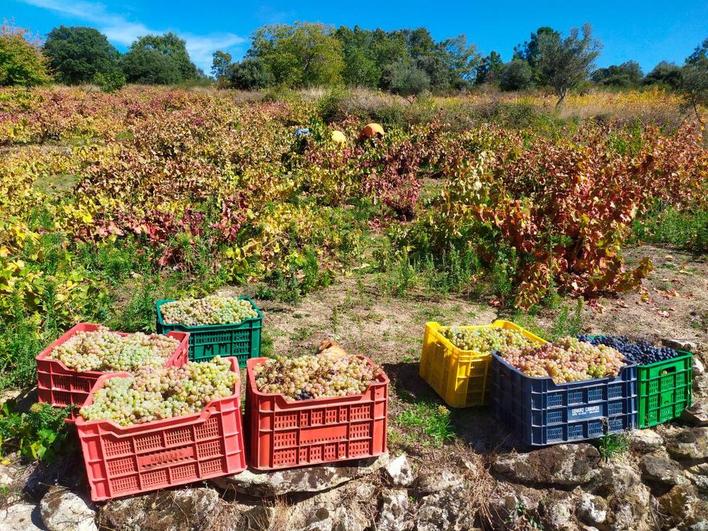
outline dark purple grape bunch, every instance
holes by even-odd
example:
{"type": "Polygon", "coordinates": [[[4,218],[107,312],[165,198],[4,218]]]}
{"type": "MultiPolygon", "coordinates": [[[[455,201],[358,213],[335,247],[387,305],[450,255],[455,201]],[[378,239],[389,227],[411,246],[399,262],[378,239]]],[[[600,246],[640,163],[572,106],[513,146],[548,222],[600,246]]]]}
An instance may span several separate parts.
{"type": "Polygon", "coordinates": [[[655,346],[651,342],[644,340],[631,340],[625,336],[601,336],[580,335],[577,339],[595,345],[605,345],[615,349],[624,355],[627,361],[633,364],[644,365],[671,359],[679,355],[677,351],[668,347],[655,346]]]}

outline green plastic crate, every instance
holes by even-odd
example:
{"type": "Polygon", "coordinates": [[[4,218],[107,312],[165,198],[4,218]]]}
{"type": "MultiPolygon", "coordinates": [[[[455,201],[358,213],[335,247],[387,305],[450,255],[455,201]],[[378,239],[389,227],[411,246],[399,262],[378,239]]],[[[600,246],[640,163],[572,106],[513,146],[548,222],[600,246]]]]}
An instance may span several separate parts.
{"type": "Polygon", "coordinates": [[[679,417],[685,409],[691,405],[692,393],[692,374],[693,354],[689,352],[679,351],[679,356],[668,360],[638,366],[638,387],[639,407],[638,428],[644,428],[651,427],[679,417]]]}
{"type": "Polygon", "coordinates": [[[216,356],[225,357],[232,356],[238,359],[240,367],[244,368],[248,359],[260,356],[261,346],[261,333],[263,314],[250,297],[242,296],[238,299],[248,300],[259,316],[236,324],[230,324],[187,326],[179,324],[169,324],[164,322],[161,310],[163,304],[174,301],[174,299],[163,299],[156,301],[157,325],[157,332],[164,335],[173,330],[189,332],[189,361],[208,361],[216,356]]]}

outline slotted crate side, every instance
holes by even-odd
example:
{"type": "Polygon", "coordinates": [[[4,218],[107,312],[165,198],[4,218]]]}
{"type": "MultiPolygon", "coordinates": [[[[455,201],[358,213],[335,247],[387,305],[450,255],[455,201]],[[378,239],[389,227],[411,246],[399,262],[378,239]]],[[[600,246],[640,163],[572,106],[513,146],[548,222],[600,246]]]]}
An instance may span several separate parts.
{"type": "Polygon", "coordinates": [[[692,398],[693,354],[689,352],[679,351],[680,355],[672,359],[638,366],[638,385],[639,403],[638,428],[644,428],[651,427],[671,420],[680,416],[685,408],[690,407],[692,398]]]}
{"type": "MultiPolygon", "coordinates": [[[[82,406],[99,377],[110,372],[92,371],[85,371],[81,372],[67,367],[60,361],[50,357],[52,350],[67,341],[78,332],[86,332],[99,330],[100,325],[91,323],[79,323],[63,334],[36,356],[37,376],[37,394],[39,403],[46,403],[56,407],[74,406],[67,420],[71,422],[75,419],[77,414],[74,408],[82,406]]],[[[166,361],[166,366],[180,366],[186,362],[188,357],[188,351],[189,333],[175,332],[168,335],[177,339],[180,343],[176,350],[166,361]]],[[[120,332],[123,336],[128,334],[120,332]]]]}
{"type": "Polygon", "coordinates": [[[246,421],[249,428],[249,465],[253,468],[264,470],[296,467],[377,456],[385,452],[387,447],[387,422],[388,378],[383,374],[361,395],[301,401],[287,401],[282,395],[270,395],[258,392],[252,368],[265,361],[265,357],[248,360],[247,367],[247,386],[246,421]]]}
{"type": "Polygon", "coordinates": [[[496,416],[510,427],[521,441],[530,446],[535,446],[590,439],[602,436],[605,431],[612,433],[634,428],[637,422],[637,397],[636,366],[624,367],[616,378],[604,378],[556,385],[551,378],[533,378],[525,375],[494,353],[492,364],[492,389],[491,398],[492,408],[496,416]]]}
{"type": "MultiPolygon", "coordinates": [[[[419,368],[419,374],[449,406],[458,408],[485,405],[488,401],[490,383],[489,378],[491,355],[472,351],[466,351],[457,347],[441,334],[442,325],[436,322],[427,322],[425,328],[423,346],[419,368]]],[[[519,331],[529,339],[540,344],[546,343],[543,339],[509,321],[498,320],[488,325],[474,325],[459,327],[467,329],[500,328],[519,331]]]]}
{"type": "Polygon", "coordinates": [[[189,360],[194,361],[208,361],[217,356],[238,358],[241,368],[245,367],[246,361],[251,358],[260,356],[261,344],[261,333],[263,314],[252,299],[246,296],[239,296],[239,300],[247,300],[259,316],[236,324],[230,324],[191,326],[164,322],[161,310],[163,304],[174,301],[174,299],[161,299],[156,302],[157,326],[158,332],[164,334],[174,330],[190,332],[189,353],[189,360]]]}
{"type": "MultiPolygon", "coordinates": [[[[105,500],[236,473],[246,468],[239,390],[240,383],[236,382],[233,396],[210,402],[200,413],[123,427],[108,421],[86,421],[81,418],[77,419],[76,424],[93,501],[105,500]]],[[[128,375],[128,372],[101,376],[92,390],[88,403],[108,378],[128,375]]],[[[238,373],[238,361],[231,357],[232,369],[238,373]]]]}

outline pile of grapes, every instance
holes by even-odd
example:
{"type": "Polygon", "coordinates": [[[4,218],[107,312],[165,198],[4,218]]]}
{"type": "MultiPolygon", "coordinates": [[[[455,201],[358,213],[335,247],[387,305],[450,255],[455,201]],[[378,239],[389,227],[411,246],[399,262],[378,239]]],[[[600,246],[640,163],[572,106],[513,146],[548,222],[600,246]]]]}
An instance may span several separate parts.
{"type": "Polygon", "coordinates": [[[528,376],[537,377],[551,377],[555,383],[562,383],[585,380],[594,378],[615,377],[619,374],[620,369],[626,364],[622,354],[613,348],[603,345],[595,346],[571,337],[564,337],[553,343],[548,343],[541,346],[529,346],[518,349],[514,349],[498,353],[512,365],[528,376]]]}
{"type": "Polygon", "coordinates": [[[303,400],[328,397],[337,397],[363,393],[380,374],[381,370],[364,359],[347,355],[336,358],[324,355],[306,355],[298,357],[270,359],[257,366],[254,370],[256,384],[259,391],[268,394],[281,394],[292,400],[303,400]]]}
{"type": "Polygon", "coordinates": [[[162,317],[166,323],[176,323],[188,326],[219,324],[235,324],[251,318],[256,318],[258,314],[249,301],[235,298],[214,295],[199,299],[189,298],[166,303],[161,306],[162,317]]]}
{"type": "Polygon", "coordinates": [[[97,331],[82,331],[75,334],[68,340],[51,351],[50,357],[60,361],[69,368],[79,371],[101,371],[116,370],[133,371],[143,366],[154,367],[164,366],[167,358],[174,353],[179,344],[176,339],[162,335],[137,333],[125,335],[121,335],[104,327],[100,327],[97,331]]]}
{"type": "Polygon", "coordinates": [[[671,359],[679,355],[679,352],[671,348],[665,347],[658,347],[645,340],[639,340],[633,341],[624,336],[597,336],[593,337],[585,335],[580,335],[579,340],[595,345],[604,345],[615,349],[622,353],[629,362],[636,364],[643,365],[671,359]]]}
{"type": "Polygon", "coordinates": [[[86,420],[110,420],[122,426],[187,415],[200,412],[208,402],[233,395],[234,387],[238,380],[238,373],[231,370],[231,363],[226,359],[216,357],[208,362],[188,363],[180,367],[143,367],[130,377],[119,377],[109,379],[100,390],[95,393],[93,403],[80,409],[81,416],[86,420]]]}
{"type": "Polygon", "coordinates": [[[535,344],[518,331],[499,328],[480,328],[458,327],[455,326],[441,329],[441,333],[457,347],[466,350],[473,350],[482,353],[490,353],[494,351],[502,351],[515,348],[519,348],[535,344]]]}

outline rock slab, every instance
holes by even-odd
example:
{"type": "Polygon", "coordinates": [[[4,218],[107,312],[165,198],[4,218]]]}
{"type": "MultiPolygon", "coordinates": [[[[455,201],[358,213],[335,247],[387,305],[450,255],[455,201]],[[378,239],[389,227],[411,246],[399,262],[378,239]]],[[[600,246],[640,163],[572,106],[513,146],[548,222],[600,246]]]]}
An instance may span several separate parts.
{"type": "Polygon", "coordinates": [[[63,487],[53,485],[42,498],[40,505],[40,510],[43,523],[49,531],[97,531],[95,520],[96,512],[83,498],[63,487]]]}
{"type": "Polygon", "coordinates": [[[357,478],[376,472],[388,463],[389,459],[388,454],[384,454],[380,457],[334,465],[326,465],[271,471],[267,472],[248,469],[238,474],[210,480],[210,483],[220,489],[256,497],[273,497],[297,493],[311,493],[325,491],[357,478]]]}

